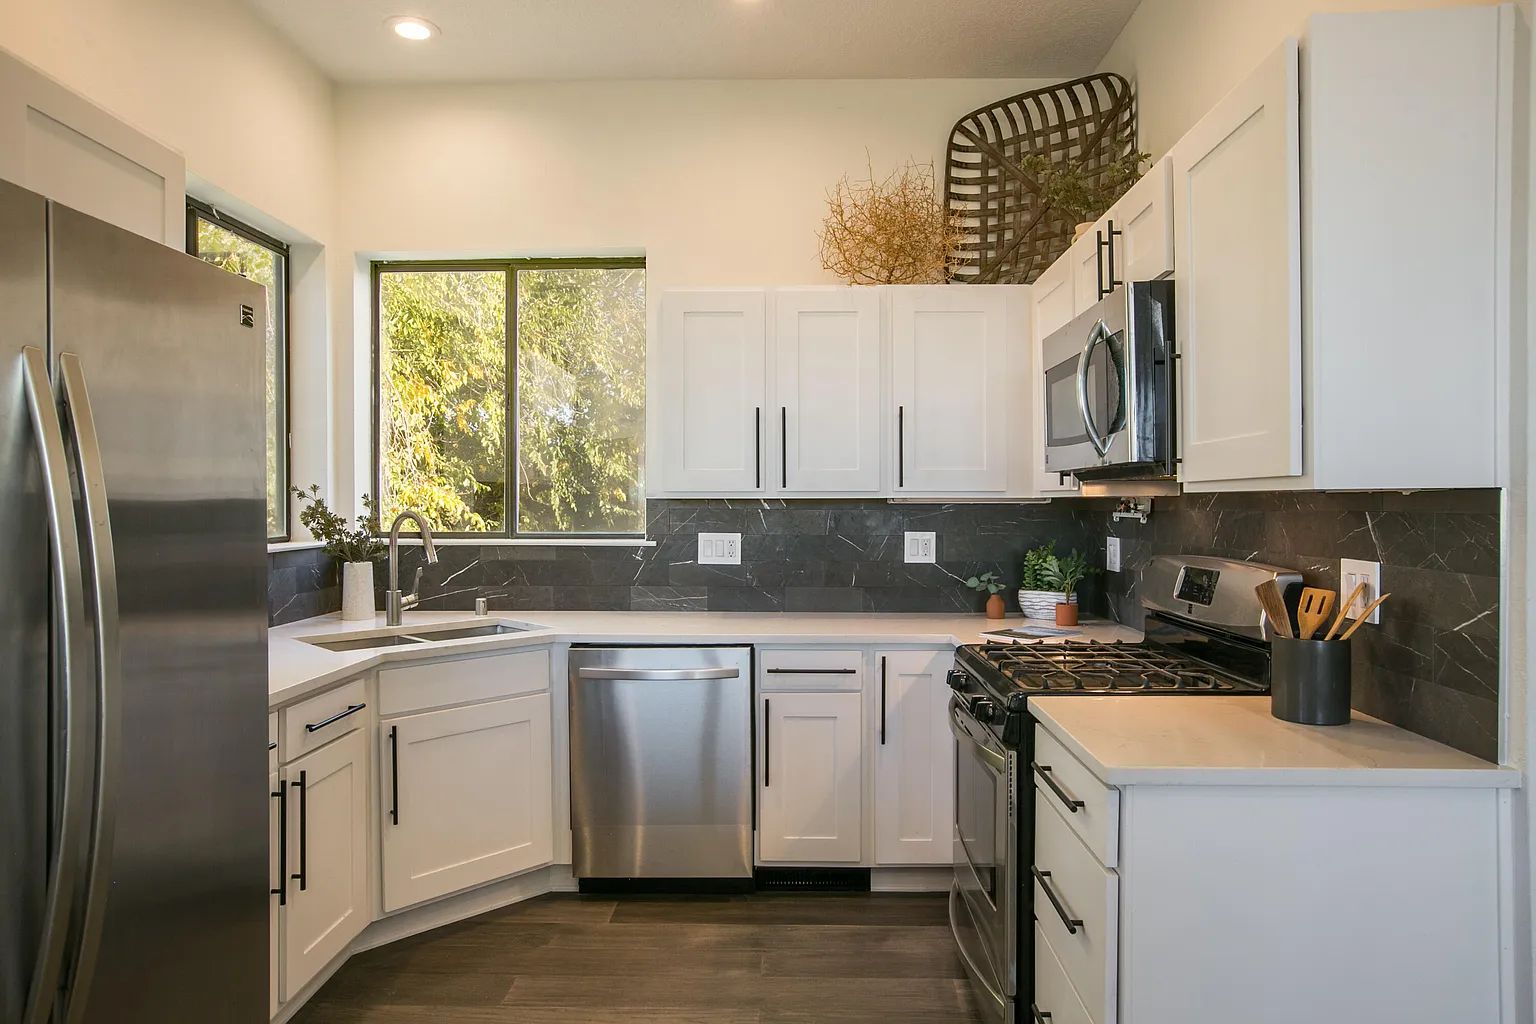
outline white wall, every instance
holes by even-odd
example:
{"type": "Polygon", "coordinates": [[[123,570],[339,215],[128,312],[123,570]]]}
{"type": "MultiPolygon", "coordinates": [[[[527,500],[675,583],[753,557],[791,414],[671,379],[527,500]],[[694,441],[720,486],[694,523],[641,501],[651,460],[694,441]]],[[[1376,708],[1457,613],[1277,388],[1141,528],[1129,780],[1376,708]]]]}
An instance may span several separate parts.
{"type": "Polygon", "coordinates": [[[334,129],[332,84],[279,34],[236,0],[0,0],[1,45],[69,88],[185,157],[189,192],[293,244],[293,299],[290,312],[291,396],[294,482],[319,482],[329,493],[333,444],[327,399],[330,377],[326,268],[337,250],[326,251],[332,234],[334,129]]]}
{"type": "Polygon", "coordinates": [[[1184,132],[1267,56],[1285,37],[1302,33],[1307,16],[1318,11],[1394,10],[1483,3],[1489,0],[1143,0],[1104,58],[1098,70],[1118,72],[1137,84],[1141,146],[1155,158],[1165,153],[1184,132]]]}
{"type": "Polygon", "coordinates": [[[352,479],[340,481],[341,494],[369,488],[367,260],[381,256],[645,254],[653,319],[660,291],[669,287],[831,283],[819,265],[816,234],[824,215],[827,190],[846,174],[863,177],[871,160],[879,174],[910,158],[933,162],[939,174],[950,127],[970,110],[1041,83],[1012,80],[900,81],[709,81],[562,83],[427,87],[342,87],[337,98],[338,243],[359,262],[335,271],[335,291],[364,289],[364,303],[354,310],[336,303],[337,385],[339,446],[355,451],[352,479]]]}

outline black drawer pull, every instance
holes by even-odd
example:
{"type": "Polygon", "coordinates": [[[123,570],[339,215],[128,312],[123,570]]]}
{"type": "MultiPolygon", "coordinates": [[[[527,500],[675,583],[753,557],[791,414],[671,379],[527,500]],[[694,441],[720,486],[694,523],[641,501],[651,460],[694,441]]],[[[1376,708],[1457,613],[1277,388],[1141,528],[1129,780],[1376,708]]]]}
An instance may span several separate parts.
{"type": "Polygon", "coordinates": [[[267,748],[268,752],[273,751],[277,749],[278,745],[277,741],[270,741],[267,748]]]}
{"type": "Polygon", "coordinates": [[[766,674],[799,675],[849,675],[858,673],[858,668],[829,668],[825,669],[811,668],[767,668],[766,674]]]}
{"type": "Polygon", "coordinates": [[[299,882],[299,892],[307,892],[307,771],[299,771],[299,781],[289,784],[299,790],[299,871],[289,877],[299,882]]]}
{"type": "Polygon", "coordinates": [[[1044,1024],[1052,1018],[1052,1013],[1041,1011],[1038,1006],[1032,1003],[1030,1008],[1035,1024],[1044,1024]]]}
{"type": "Polygon", "coordinates": [[[764,704],[763,735],[763,785],[765,789],[771,786],[771,756],[770,735],[771,713],[771,700],[765,697],[764,704]]]}
{"type": "Polygon", "coordinates": [[[389,734],[391,769],[391,797],[390,816],[392,824],[399,825],[399,759],[398,726],[391,726],[389,734]]]}
{"type": "Polygon", "coordinates": [[[1065,906],[1055,892],[1050,882],[1051,872],[1043,871],[1032,865],[1031,869],[1032,873],[1070,934],[1076,934],[1078,929],[1085,923],[1080,919],[1070,917],[1065,906]]]}
{"type": "Polygon", "coordinates": [[[1076,813],[1086,806],[1085,802],[1072,796],[1056,782],[1052,774],[1052,766],[1045,766],[1032,762],[1031,767],[1045,783],[1050,790],[1058,797],[1071,813],[1076,813]]]}
{"type": "Polygon", "coordinates": [[[362,710],[366,707],[366,703],[359,703],[350,706],[335,715],[316,723],[306,723],[305,728],[306,732],[313,733],[362,710]]]}

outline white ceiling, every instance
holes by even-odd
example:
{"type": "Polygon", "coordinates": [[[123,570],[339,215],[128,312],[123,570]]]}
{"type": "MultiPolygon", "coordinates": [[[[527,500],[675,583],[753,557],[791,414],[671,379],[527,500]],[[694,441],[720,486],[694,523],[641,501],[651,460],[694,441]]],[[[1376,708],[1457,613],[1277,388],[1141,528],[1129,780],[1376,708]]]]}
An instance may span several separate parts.
{"type": "Polygon", "coordinates": [[[1091,72],[1136,6],[1139,0],[247,0],[333,78],[343,81],[475,81],[555,79],[1062,77],[1091,72]],[[399,40],[383,24],[393,15],[417,15],[441,27],[441,36],[423,44],[399,40]]]}

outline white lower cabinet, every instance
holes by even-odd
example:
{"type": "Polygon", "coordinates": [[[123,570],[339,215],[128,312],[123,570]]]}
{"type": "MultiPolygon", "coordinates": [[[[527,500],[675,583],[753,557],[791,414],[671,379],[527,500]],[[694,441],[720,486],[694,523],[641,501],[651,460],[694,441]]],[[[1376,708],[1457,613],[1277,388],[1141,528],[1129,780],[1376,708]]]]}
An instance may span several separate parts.
{"type": "Polygon", "coordinates": [[[549,863],[553,856],[551,712],[548,692],[385,720],[380,729],[380,772],[383,910],[392,911],[549,863]]]}
{"type": "Polygon", "coordinates": [[[769,692],[759,697],[758,856],[760,862],[858,864],[863,858],[863,735],[862,695],[857,692],[769,692]]]}
{"type": "Polygon", "coordinates": [[[369,921],[367,733],[359,729],[285,766],[280,781],[287,793],[278,803],[286,802],[286,905],[281,908],[281,987],[283,1000],[292,998],[357,936],[369,921]]]}
{"type": "Polygon", "coordinates": [[[950,651],[895,651],[876,653],[877,712],[875,757],[874,860],[877,865],[947,865],[952,858],[954,742],[948,726],[949,689],[945,678],[954,661],[950,651]]]}
{"type": "Polygon", "coordinates": [[[1030,1017],[1025,1019],[1031,1024],[1043,1021],[1047,1024],[1095,1024],[1069,979],[1065,969],[1036,920],[1034,924],[1034,982],[1033,997],[1029,1007],[1030,1017]]]}

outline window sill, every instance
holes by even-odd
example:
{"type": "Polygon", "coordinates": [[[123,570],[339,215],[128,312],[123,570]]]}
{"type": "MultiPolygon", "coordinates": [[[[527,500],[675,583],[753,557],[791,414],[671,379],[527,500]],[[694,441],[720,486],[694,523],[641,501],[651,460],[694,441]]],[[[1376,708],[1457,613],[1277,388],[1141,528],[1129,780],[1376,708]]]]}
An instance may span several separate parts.
{"type": "Polygon", "coordinates": [[[324,547],[324,542],[316,540],[302,540],[300,541],[292,541],[272,543],[268,543],[266,551],[270,554],[275,553],[318,549],[324,547]]]}
{"type": "MultiPolygon", "coordinates": [[[[638,537],[610,538],[528,538],[524,539],[500,537],[475,538],[471,537],[455,537],[451,538],[436,538],[434,542],[437,547],[454,546],[500,547],[656,547],[656,541],[638,537]]],[[[421,545],[420,535],[413,534],[400,537],[400,545],[421,545]]]]}

